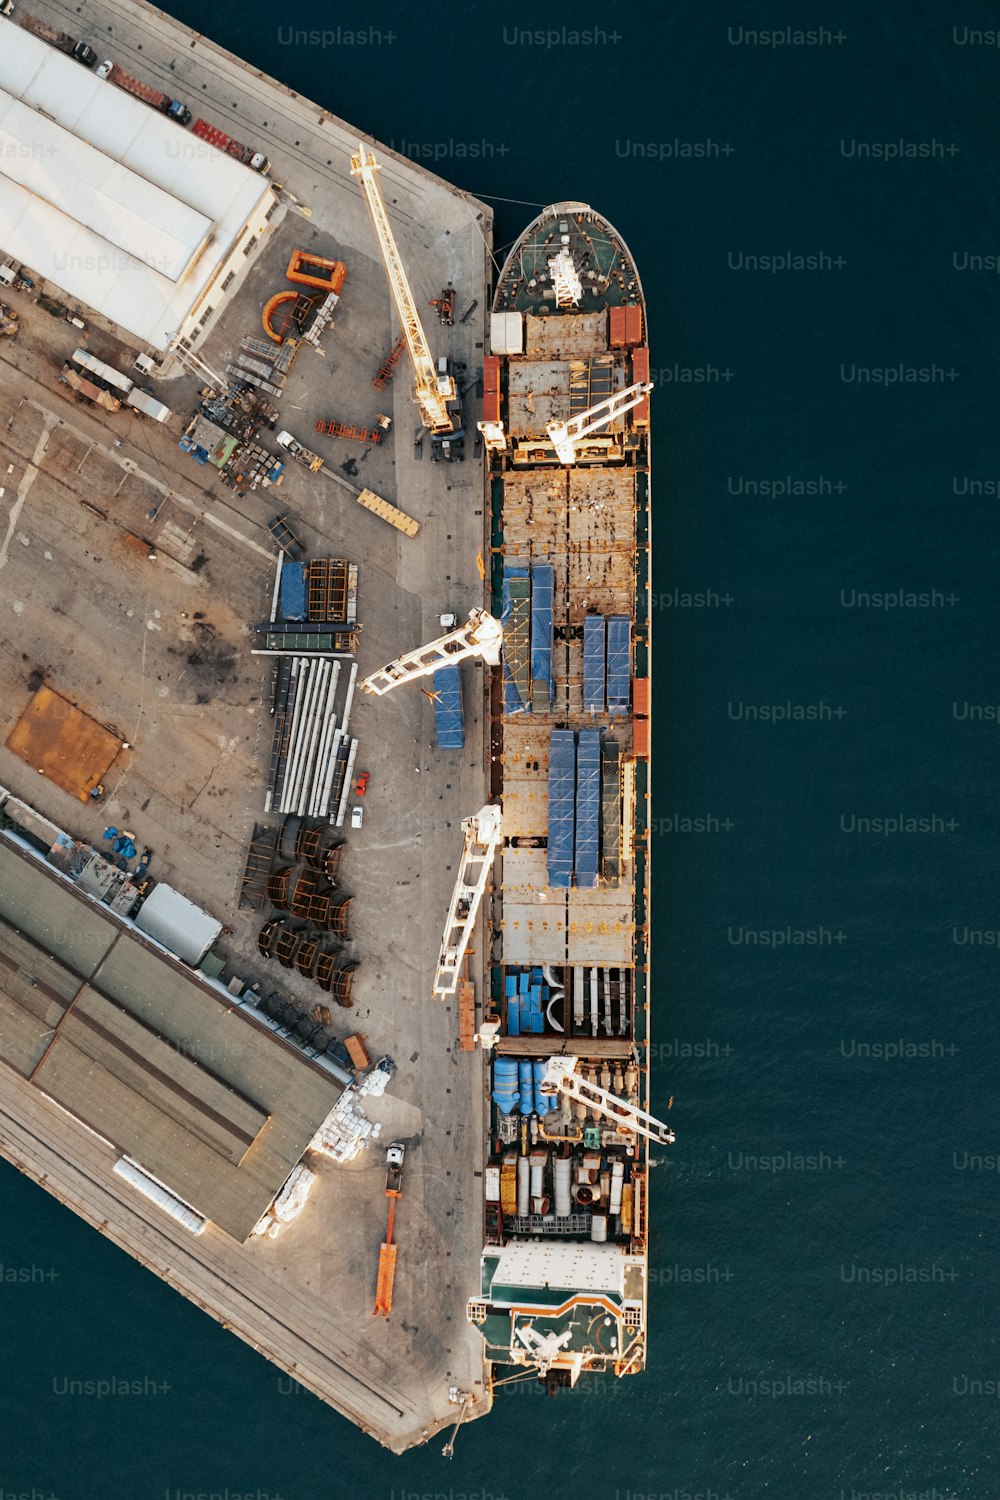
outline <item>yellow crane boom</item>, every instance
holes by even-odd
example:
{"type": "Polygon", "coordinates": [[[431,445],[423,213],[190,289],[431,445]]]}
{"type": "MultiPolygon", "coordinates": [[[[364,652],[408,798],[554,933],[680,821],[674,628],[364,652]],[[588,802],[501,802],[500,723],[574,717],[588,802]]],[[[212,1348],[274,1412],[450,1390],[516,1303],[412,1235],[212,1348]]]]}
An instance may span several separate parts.
{"type": "Polygon", "coordinates": [[[377,176],[380,166],[374,155],[360,144],[358,153],[351,157],[351,174],[360,177],[372,218],[403,335],[414,372],[415,392],[424,423],[433,437],[455,432],[456,423],[448,405],[456,399],[454,378],[437,373],[416,307],[415,301],[393,236],[377,176]]]}

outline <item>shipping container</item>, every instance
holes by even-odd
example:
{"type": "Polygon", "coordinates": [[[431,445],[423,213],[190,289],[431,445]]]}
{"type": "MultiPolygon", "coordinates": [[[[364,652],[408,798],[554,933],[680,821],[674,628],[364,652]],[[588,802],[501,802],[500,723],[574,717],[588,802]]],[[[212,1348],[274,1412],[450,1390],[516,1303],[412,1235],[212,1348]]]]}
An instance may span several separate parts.
{"type": "Polygon", "coordinates": [[[97,358],[82,348],[77,348],[71,357],[71,363],[81,370],[92,376],[95,382],[111,390],[122,398],[126,398],[133,389],[134,383],[130,378],[97,358]]]}
{"type": "Polygon", "coordinates": [[[633,753],[638,758],[649,759],[650,735],[650,725],[648,719],[634,719],[633,724],[633,753]]]}
{"type": "Polygon", "coordinates": [[[494,355],[522,355],[524,347],[524,327],[522,314],[516,311],[492,312],[490,324],[490,346],[494,355]]]}
{"type": "Polygon", "coordinates": [[[638,717],[647,717],[649,713],[649,679],[636,677],[633,682],[633,694],[634,714],[638,717]]]}
{"type": "MultiPolygon", "coordinates": [[[[633,349],[631,354],[633,383],[649,383],[649,347],[638,347],[633,349]]],[[[648,427],[650,419],[650,406],[648,393],[631,412],[632,423],[637,427],[648,427]]]]}
{"type": "Polygon", "coordinates": [[[500,360],[497,355],[488,355],[484,357],[483,372],[483,421],[488,422],[500,421],[500,378],[499,374],[500,360]]]}
{"type": "Polygon", "coordinates": [[[352,1034],[345,1038],[344,1044],[354,1067],[360,1071],[365,1071],[370,1067],[371,1061],[362,1037],[358,1034],[352,1034]]]}

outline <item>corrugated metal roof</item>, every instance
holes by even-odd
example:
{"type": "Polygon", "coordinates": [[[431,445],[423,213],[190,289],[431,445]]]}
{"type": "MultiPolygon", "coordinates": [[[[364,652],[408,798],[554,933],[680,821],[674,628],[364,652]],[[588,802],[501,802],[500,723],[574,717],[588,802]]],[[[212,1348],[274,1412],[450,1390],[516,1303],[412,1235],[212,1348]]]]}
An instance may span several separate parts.
{"type": "Polygon", "coordinates": [[[0,123],[9,135],[0,139],[0,241],[6,254],[41,274],[71,298],[94,309],[153,349],[166,349],[250,222],[260,223],[273,191],[263,177],[183,130],[176,122],[92,73],[14,24],[0,19],[0,123]],[[73,183],[74,176],[87,185],[88,201],[73,183]]]}
{"type": "Polygon", "coordinates": [[[236,1239],[246,1239],[340,1097],[338,1083],[253,1020],[243,1009],[141,941],[134,933],[0,833],[0,1058],[118,1149],[131,1155],[170,1189],[236,1239]]]}
{"type": "Polygon", "coordinates": [[[0,160],[2,164],[0,211],[3,215],[5,235],[9,226],[17,233],[17,218],[11,223],[10,214],[30,214],[39,199],[82,227],[92,230],[124,255],[143,263],[174,283],[181,278],[213,229],[212,220],[86,142],[0,89],[0,160]]]}

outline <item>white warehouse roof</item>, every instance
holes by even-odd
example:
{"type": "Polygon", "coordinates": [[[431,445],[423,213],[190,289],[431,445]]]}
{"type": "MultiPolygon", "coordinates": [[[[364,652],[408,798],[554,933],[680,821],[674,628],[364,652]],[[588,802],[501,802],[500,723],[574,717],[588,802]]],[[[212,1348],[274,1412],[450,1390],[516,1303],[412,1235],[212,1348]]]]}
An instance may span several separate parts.
{"type": "Polygon", "coordinates": [[[273,195],[266,180],[141,101],[102,79],[8,20],[0,19],[0,251],[38,272],[72,298],[87,305],[153,349],[166,350],[252,220],[260,224],[273,195]]]}

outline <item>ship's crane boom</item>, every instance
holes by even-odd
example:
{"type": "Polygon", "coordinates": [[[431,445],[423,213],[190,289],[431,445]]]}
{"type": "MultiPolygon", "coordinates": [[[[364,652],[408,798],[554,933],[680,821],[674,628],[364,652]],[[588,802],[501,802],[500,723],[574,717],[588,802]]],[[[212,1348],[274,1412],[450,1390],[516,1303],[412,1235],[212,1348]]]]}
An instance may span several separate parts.
{"type": "Polygon", "coordinates": [[[350,158],[352,175],[359,176],[365,193],[414,374],[416,398],[425,424],[432,436],[448,435],[456,430],[456,420],[449,406],[456,401],[455,383],[451,376],[438,374],[417,312],[415,300],[393,236],[377,176],[380,166],[374,155],[361,144],[358,153],[350,158]]]}
{"type": "Polygon", "coordinates": [[[547,422],[547,431],[561,463],[570,464],[575,462],[576,448],[585,438],[638,405],[653,388],[650,382],[638,382],[564,422],[554,421],[547,422]]]}
{"type": "Polygon", "coordinates": [[[501,624],[485,610],[472,609],[467,622],[425,646],[404,654],[363,680],[361,686],[365,692],[381,696],[402,684],[431,674],[439,667],[456,664],[471,658],[480,658],[490,666],[499,665],[503,634],[501,624]]]}
{"type": "Polygon", "coordinates": [[[455,993],[459,980],[459,973],[489,878],[495,853],[502,837],[502,814],[499,805],[488,804],[472,817],[463,820],[464,847],[462,860],[456,880],[443,937],[432,994],[437,999],[446,999],[455,993]]]}
{"type": "Polygon", "coordinates": [[[673,1143],[675,1136],[674,1131],[651,1115],[616,1095],[584,1079],[575,1072],[578,1060],[575,1056],[558,1056],[549,1058],[540,1087],[541,1093],[550,1095],[560,1093],[585,1104],[619,1126],[622,1130],[643,1135],[654,1141],[667,1144],[673,1143]]]}

